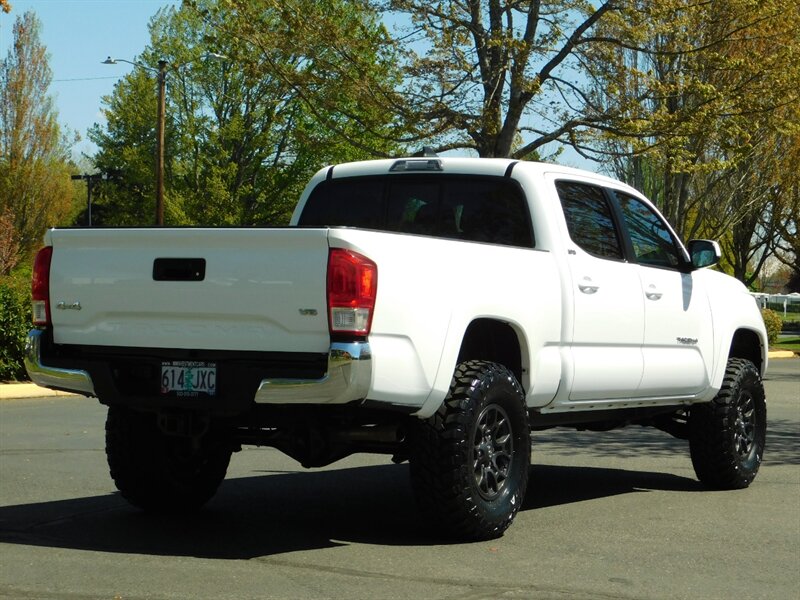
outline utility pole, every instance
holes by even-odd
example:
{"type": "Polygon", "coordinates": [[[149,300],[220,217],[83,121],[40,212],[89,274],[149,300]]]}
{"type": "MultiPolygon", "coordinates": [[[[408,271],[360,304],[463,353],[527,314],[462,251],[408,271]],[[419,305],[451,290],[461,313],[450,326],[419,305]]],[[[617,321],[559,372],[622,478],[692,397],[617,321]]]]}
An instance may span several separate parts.
{"type": "Polygon", "coordinates": [[[168,63],[164,60],[158,60],[158,104],[157,127],[157,145],[156,168],[156,226],[164,226],[164,177],[165,111],[165,88],[167,68],[168,63]]]}

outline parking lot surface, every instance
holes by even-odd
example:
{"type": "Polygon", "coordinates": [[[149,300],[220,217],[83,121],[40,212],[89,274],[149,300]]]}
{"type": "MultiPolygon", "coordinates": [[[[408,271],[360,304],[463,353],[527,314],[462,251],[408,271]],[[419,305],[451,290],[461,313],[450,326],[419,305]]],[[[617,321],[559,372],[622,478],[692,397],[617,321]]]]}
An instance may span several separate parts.
{"type": "Polygon", "coordinates": [[[116,494],[105,463],[103,433],[105,409],[92,399],[54,397],[0,402],[0,598],[89,600],[299,598],[426,598],[430,599],[599,598],[743,598],[796,599],[800,594],[800,359],[773,360],[767,382],[769,425],[765,461],[755,482],[747,491],[708,492],[695,480],[686,443],[657,431],[637,427],[601,433],[557,429],[535,434],[531,482],[523,508],[504,538],[484,543],[455,544],[436,538],[419,518],[408,483],[407,465],[392,465],[386,457],[355,456],[323,469],[305,470],[273,449],[248,448],[235,455],[219,493],[201,513],[170,518],[147,516],[132,508],[116,494]]]}

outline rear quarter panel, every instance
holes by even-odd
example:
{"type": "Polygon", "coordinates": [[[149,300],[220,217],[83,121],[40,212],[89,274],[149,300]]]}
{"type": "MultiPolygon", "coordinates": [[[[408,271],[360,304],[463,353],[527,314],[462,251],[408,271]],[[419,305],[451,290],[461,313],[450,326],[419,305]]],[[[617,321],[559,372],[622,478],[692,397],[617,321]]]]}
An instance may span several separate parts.
{"type": "MultiPolygon", "coordinates": [[[[441,403],[448,391],[465,331],[474,318],[491,318],[506,322],[514,329],[520,342],[525,372],[522,383],[528,393],[529,404],[535,401],[530,372],[537,372],[538,363],[547,353],[541,350],[549,346],[557,358],[561,323],[561,302],[557,271],[551,252],[421,236],[341,228],[330,230],[330,246],[351,249],[368,257],[378,263],[378,289],[370,342],[373,352],[373,379],[370,398],[395,404],[421,407],[420,416],[432,414],[441,403]]],[[[532,382],[556,391],[560,374],[548,369],[546,374],[552,381],[532,382]]]]}

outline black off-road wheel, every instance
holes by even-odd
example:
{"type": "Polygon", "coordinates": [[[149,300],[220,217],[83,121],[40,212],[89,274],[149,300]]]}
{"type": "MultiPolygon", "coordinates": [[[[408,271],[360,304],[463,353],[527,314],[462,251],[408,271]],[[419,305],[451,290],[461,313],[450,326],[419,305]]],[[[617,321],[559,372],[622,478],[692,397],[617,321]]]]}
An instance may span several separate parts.
{"type": "Polygon", "coordinates": [[[124,498],[133,505],[148,512],[173,513],[198,510],[215,494],[226,473],[233,448],[224,434],[212,430],[196,441],[186,437],[173,436],[162,433],[157,424],[156,414],[142,413],[120,407],[109,407],[106,425],[106,454],[112,478],[124,498]]]}
{"type": "Polygon", "coordinates": [[[500,537],[510,525],[520,508],[526,492],[530,462],[530,432],[523,392],[514,375],[505,366],[483,361],[468,361],[457,366],[448,394],[440,410],[428,420],[420,421],[413,433],[410,461],[411,483],[420,508],[446,536],[467,540],[484,540],[500,537]]]}
{"type": "Polygon", "coordinates": [[[721,390],[711,403],[692,405],[689,416],[689,434],[691,458],[696,475],[703,484],[714,489],[740,489],[748,487],[756,476],[762,461],[766,438],[766,406],[764,390],[758,369],[748,360],[733,357],[728,362],[721,390]]]}

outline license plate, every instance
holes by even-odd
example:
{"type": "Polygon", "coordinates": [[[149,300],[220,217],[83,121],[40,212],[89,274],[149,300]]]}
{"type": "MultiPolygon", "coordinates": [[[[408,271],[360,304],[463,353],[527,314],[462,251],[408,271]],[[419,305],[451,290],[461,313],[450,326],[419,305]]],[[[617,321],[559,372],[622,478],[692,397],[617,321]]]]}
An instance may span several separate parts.
{"type": "Polygon", "coordinates": [[[216,396],[216,365],[212,363],[189,361],[162,362],[161,379],[161,394],[168,394],[175,393],[180,397],[195,397],[201,395],[216,396]]]}

